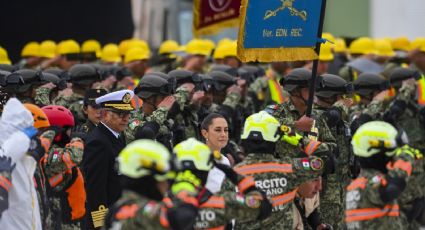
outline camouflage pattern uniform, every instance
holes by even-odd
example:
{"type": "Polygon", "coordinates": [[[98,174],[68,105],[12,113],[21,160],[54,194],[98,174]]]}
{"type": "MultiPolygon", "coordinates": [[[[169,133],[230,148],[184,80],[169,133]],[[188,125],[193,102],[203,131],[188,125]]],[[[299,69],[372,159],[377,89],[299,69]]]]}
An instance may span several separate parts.
{"type": "Polygon", "coordinates": [[[51,105],[52,104],[50,98],[50,93],[52,90],[52,89],[44,87],[41,86],[36,89],[36,94],[34,100],[35,100],[35,104],[41,106],[51,105]]]}
{"type": "MultiPolygon", "coordinates": [[[[279,105],[274,106],[271,111],[273,116],[282,124],[286,126],[291,130],[294,131],[296,130],[294,122],[298,120],[301,116],[290,100],[279,105]]],[[[318,130],[318,139],[321,143],[319,147],[320,152],[332,154],[336,146],[336,141],[331,132],[327,126],[325,121],[319,118],[314,120],[317,120],[315,125],[318,130]]],[[[306,156],[300,150],[298,145],[296,146],[290,144],[284,141],[278,141],[276,145],[276,152],[279,156],[284,157],[301,157],[306,156]]],[[[308,139],[304,137],[302,144],[305,146],[308,139]]],[[[325,157],[323,160],[327,157],[334,157],[330,155],[328,156],[319,156],[321,157],[325,157]]]]}
{"type": "Polygon", "coordinates": [[[105,229],[125,229],[129,230],[144,229],[149,229],[156,230],[167,229],[161,223],[160,219],[162,204],[161,202],[150,200],[134,192],[130,191],[124,191],[122,196],[114,205],[111,209],[111,211],[107,214],[105,222],[105,229]]]}
{"type": "Polygon", "coordinates": [[[244,222],[252,220],[256,220],[260,212],[259,208],[263,196],[257,191],[253,191],[246,194],[246,195],[239,193],[227,191],[223,191],[210,197],[206,202],[200,205],[194,229],[215,229],[224,228],[233,218],[234,220],[244,222]]]}
{"type": "MultiPolygon", "coordinates": [[[[79,138],[73,138],[65,148],[61,148],[53,144],[49,149],[48,152],[42,161],[45,176],[49,184],[48,189],[48,193],[49,201],[51,205],[50,210],[54,222],[53,229],[64,229],[62,230],[71,229],[81,229],[80,224],[78,220],[71,220],[69,210],[67,211],[63,204],[63,203],[67,203],[66,196],[63,196],[70,185],[73,181],[73,168],[78,166],[82,160],[83,152],[83,141],[79,138]]],[[[52,143],[55,136],[55,131],[46,131],[41,136],[42,143],[52,143]]]]}
{"type": "MultiPolygon", "coordinates": [[[[160,125],[159,133],[158,135],[170,135],[169,122],[172,122],[168,120],[167,119],[168,112],[166,108],[161,107],[156,110],[150,115],[146,116],[141,109],[135,112],[130,119],[129,124],[126,130],[125,131],[125,135],[127,143],[128,143],[132,142],[135,138],[135,134],[137,130],[137,128],[142,126],[146,122],[155,122],[160,125]]],[[[171,140],[170,138],[169,141],[171,140]]]]}
{"type": "MultiPolygon", "coordinates": [[[[350,180],[350,176],[351,172],[350,167],[350,157],[353,157],[350,148],[351,134],[347,123],[341,120],[341,122],[330,128],[332,135],[336,138],[337,150],[336,158],[338,163],[336,164],[335,173],[327,175],[322,182],[324,188],[320,194],[320,206],[322,221],[334,227],[334,229],[342,229],[344,222],[343,218],[344,214],[345,206],[344,202],[345,198],[345,186],[347,186],[350,180]]],[[[326,118],[324,113],[329,109],[319,106],[315,106],[313,113],[325,121],[326,118]]]]}
{"type": "MultiPolygon", "coordinates": [[[[286,157],[282,159],[275,158],[272,154],[250,153],[246,157],[242,162],[234,166],[234,170],[240,174],[246,176],[251,176],[254,178],[256,187],[264,192],[271,202],[273,207],[271,216],[262,221],[251,221],[240,223],[236,223],[235,229],[291,229],[293,225],[293,220],[292,203],[296,194],[296,190],[298,185],[307,181],[318,177],[322,172],[323,162],[318,158],[290,158],[286,157]],[[311,166],[314,162],[314,168],[311,166]],[[317,163],[320,163],[319,168],[317,163]]],[[[226,179],[223,185],[223,190],[234,190],[234,186],[226,179]]]]}
{"type": "Polygon", "coordinates": [[[405,189],[399,198],[399,202],[402,212],[404,226],[409,226],[409,229],[419,229],[419,223],[414,219],[407,217],[411,210],[414,210],[414,206],[420,204],[420,199],[423,199],[425,195],[425,163],[422,154],[425,149],[425,131],[424,126],[421,122],[418,113],[420,107],[417,102],[413,99],[412,95],[415,95],[417,89],[405,85],[399,90],[399,94],[397,95],[397,99],[405,101],[408,106],[402,115],[395,120],[395,126],[403,129],[406,133],[409,139],[409,145],[414,148],[419,149],[422,153],[421,155],[417,156],[413,165],[413,170],[405,189]]]}
{"type": "MultiPolygon", "coordinates": [[[[407,227],[402,225],[402,220],[399,214],[398,200],[396,199],[387,203],[382,200],[380,191],[381,187],[386,186],[386,175],[377,170],[369,168],[362,168],[359,177],[352,182],[347,188],[346,203],[346,211],[345,220],[347,229],[382,229],[395,230],[404,229],[407,227]]],[[[394,167],[386,173],[389,177],[396,178],[404,178],[407,182],[408,172],[397,167],[394,167]]],[[[394,161],[401,161],[405,164],[412,164],[414,159],[409,155],[403,153],[395,157],[394,161]]]]}
{"type": "Polygon", "coordinates": [[[194,106],[189,104],[189,92],[183,87],[178,87],[174,96],[179,107],[180,113],[177,114],[173,120],[174,124],[172,128],[174,139],[174,144],[178,144],[180,142],[189,138],[193,137],[199,140],[200,138],[200,132],[199,128],[198,119],[197,108],[194,108],[194,106]]]}
{"type": "Polygon", "coordinates": [[[83,108],[84,104],[83,102],[84,96],[79,95],[79,94],[74,93],[69,97],[65,97],[67,96],[60,95],[53,100],[53,104],[56,105],[60,105],[65,107],[69,109],[72,113],[74,115],[75,123],[78,124],[84,123],[86,120],[86,116],[84,115],[83,108]]]}

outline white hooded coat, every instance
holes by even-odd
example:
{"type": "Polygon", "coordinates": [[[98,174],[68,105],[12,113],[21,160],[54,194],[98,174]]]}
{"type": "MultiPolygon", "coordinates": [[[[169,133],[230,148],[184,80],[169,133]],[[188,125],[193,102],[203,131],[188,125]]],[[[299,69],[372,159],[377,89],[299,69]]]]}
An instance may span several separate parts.
{"type": "Polygon", "coordinates": [[[5,105],[2,116],[0,119],[0,145],[3,151],[0,154],[8,156],[12,158],[12,162],[17,164],[12,173],[12,183],[13,187],[9,190],[9,208],[3,214],[0,220],[0,228],[11,230],[42,230],[38,200],[33,178],[36,167],[36,161],[31,157],[26,154],[30,144],[30,138],[20,130],[33,126],[33,118],[30,112],[17,99],[12,98],[5,105]]]}

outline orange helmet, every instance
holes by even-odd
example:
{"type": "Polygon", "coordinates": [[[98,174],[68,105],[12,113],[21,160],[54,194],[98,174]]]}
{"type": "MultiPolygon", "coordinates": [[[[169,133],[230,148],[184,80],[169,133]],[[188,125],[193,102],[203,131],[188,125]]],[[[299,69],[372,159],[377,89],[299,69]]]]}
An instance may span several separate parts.
{"type": "Polygon", "coordinates": [[[27,108],[26,109],[30,111],[33,116],[34,120],[34,127],[38,129],[43,128],[49,127],[50,125],[49,121],[46,115],[41,108],[33,104],[26,103],[23,105],[27,108]]]}

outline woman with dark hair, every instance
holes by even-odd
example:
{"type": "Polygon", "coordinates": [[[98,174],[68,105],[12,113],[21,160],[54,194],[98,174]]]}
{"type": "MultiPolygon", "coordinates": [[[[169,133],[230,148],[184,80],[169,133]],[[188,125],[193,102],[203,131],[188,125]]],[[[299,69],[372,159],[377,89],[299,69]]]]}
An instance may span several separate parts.
{"type": "MultiPolygon", "coordinates": [[[[212,152],[220,152],[228,144],[229,138],[228,125],[226,119],[221,115],[217,113],[210,113],[203,121],[201,124],[201,132],[202,136],[205,140],[206,145],[210,148],[212,152]]],[[[218,192],[221,188],[222,183],[225,178],[225,174],[220,170],[214,167],[209,173],[207,182],[205,186],[210,192],[214,193],[218,192]]],[[[221,159],[217,162],[219,163],[231,166],[229,159],[221,153],[221,159]]]]}

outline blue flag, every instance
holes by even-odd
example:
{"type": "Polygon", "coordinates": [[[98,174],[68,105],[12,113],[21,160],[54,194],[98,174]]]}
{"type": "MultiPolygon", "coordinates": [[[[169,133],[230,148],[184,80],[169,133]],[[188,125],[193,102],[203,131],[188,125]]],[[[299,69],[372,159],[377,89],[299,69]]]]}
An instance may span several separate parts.
{"type": "Polygon", "coordinates": [[[238,55],[241,60],[245,62],[250,61],[258,61],[263,62],[280,61],[312,60],[319,58],[314,49],[318,40],[318,33],[320,21],[322,4],[322,0],[242,0],[240,16],[241,16],[239,36],[238,37],[238,55]]]}

